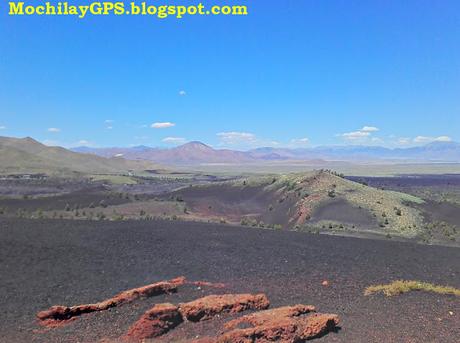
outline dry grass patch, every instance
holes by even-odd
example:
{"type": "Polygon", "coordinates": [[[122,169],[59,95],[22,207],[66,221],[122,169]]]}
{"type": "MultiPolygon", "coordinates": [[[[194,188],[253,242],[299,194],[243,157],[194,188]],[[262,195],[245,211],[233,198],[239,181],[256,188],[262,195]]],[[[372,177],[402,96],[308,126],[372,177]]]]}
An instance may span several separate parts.
{"type": "Polygon", "coordinates": [[[399,280],[385,285],[378,285],[370,286],[366,288],[364,293],[366,296],[381,292],[387,296],[393,296],[398,295],[412,291],[419,291],[432,292],[445,295],[451,295],[460,296],[460,289],[448,286],[444,286],[436,285],[429,283],[417,281],[411,281],[399,280]]]}

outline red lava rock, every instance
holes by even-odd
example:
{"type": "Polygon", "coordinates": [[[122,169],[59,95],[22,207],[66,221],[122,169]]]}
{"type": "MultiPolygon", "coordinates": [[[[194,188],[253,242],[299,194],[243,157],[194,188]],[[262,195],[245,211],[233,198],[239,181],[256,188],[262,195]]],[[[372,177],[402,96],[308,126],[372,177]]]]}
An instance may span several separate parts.
{"type": "Polygon", "coordinates": [[[333,329],[339,322],[338,316],[331,314],[315,314],[305,317],[287,317],[268,321],[256,326],[249,328],[232,330],[227,332],[216,338],[215,343],[265,343],[269,342],[292,343],[304,342],[317,337],[333,329]]]}
{"type": "Polygon", "coordinates": [[[325,333],[333,330],[338,325],[339,321],[339,317],[334,314],[322,314],[318,313],[307,317],[301,320],[301,326],[299,327],[302,331],[300,337],[300,338],[304,340],[314,338],[325,333]]]}
{"type": "Polygon", "coordinates": [[[296,317],[312,312],[316,311],[315,307],[311,305],[298,305],[282,307],[263,311],[254,313],[247,315],[241,317],[230,321],[225,324],[224,327],[227,330],[235,329],[241,324],[249,324],[253,326],[257,326],[264,325],[270,322],[274,322],[281,319],[285,318],[289,318],[296,317]]]}
{"type": "Polygon", "coordinates": [[[177,305],[166,303],[164,304],[158,304],[148,311],[134,324],[130,328],[125,336],[125,340],[135,340],[137,341],[162,335],[174,328],[183,322],[182,316],[177,305]]]}
{"type": "Polygon", "coordinates": [[[268,342],[284,342],[282,343],[294,342],[297,337],[296,332],[297,328],[294,320],[285,318],[275,322],[271,322],[264,325],[251,328],[241,329],[236,329],[225,333],[216,339],[215,343],[239,343],[268,342]]]}
{"type": "Polygon", "coordinates": [[[167,293],[171,293],[177,291],[177,287],[185,283],[185,277],[180,277],[169,281],[162,281],[149,285],[125,291],[119,294],[114,297],[95,304],[86,304],[69,307],[65,306],[52,306],[49,310],[38,312],[37,317],[40,324],[49,328],[60,326],[69,322],[82,314],[107,310],[107,309],[131,302],[142,297],[149,297],[167,293]]]}
{"type": "Polygon", "coordinates": [[[50,328],[55,328],[66,324],[76,319],[75,316],[81,315],[83,309],[78,306],[74,309],[64,306],[52,306],[51,308],[45,311],[40,311],[37,315],[40,325],[50,328]]]}
{"type": "Polygon", "coordinates": [[[260,310],[267,309],[270,304],[265,294],[259,294],[255,295],[251,294],[226,294],[224,295],[212,295],[186,303],[180,304],[180,312],[182,313],[183,317],[190,321],[196,322],[210,319],[215,316],[222,313],[236,313],[251,309],[256,310],[260,310]]]}

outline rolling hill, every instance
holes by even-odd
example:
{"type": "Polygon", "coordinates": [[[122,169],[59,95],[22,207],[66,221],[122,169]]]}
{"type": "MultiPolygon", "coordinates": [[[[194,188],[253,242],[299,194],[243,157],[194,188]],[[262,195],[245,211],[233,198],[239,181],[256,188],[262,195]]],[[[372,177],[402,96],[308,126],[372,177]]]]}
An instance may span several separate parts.
{"type": "Polygon", "coordinates": [[[333,172],[323,170],[303,173],[268,176],[257,176],[226,182],[185,188],[164,196],[169,199],[178,199],[184,203],[188,210],[188,216],[196,216],[197,218],[218,220],[252,226],[267,227],[277,226],[295,230],[331,232],[346,234],[361,234],[365,233],[382,236],[389,235],[411,238],[418,236],[423,224],[423,216],[416,207],[424,201],[408,194],[378,189],[348,180],[333,172]]]}
{"type": "Polygon", "coordinates": [[[125,173],[132,169],[137,171],[152,168],[152,163],[145,161],[131,161],[121,158],[105,158],[89,154],[76,153],[60,147],[51,147],[44,145],[29,137],[25,138],[20,138],[0,137],[0,174],[32,173],[59,174],[85,173],[83,174],[102,173],[125,173]]]}

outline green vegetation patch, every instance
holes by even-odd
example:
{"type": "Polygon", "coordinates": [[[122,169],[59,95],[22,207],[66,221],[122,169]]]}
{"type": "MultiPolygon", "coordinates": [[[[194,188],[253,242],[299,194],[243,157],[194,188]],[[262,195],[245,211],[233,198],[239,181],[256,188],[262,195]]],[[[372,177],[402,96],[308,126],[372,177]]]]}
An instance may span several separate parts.
{"type": "Polygon", "coordinates": [[[402,201],[415,203],[418,204],[422,204],[426,202],[422,199],[418,197],[405,193],[393,191],[387,191],[389,190],[385,191],[389,194],[393,194],[394,196],[398,198],[402,201]]]}
{"type": "Polygon", "coordinates": [[[104,181],[109,182],[109,183],[118,185],[123,184],[137,184],[137,181],[131,177],[122,175],[91,175],[91,180],[96,181],[104,181]]]}
{"type": "Polygon", "coordinates": [[[444,286],[436,285],[429,283],[417,281],[412,281],[398,280],[388,284],[382,285],[378,285],[370,286],[366,288],[364,294],[368,296],[376,293],[383,292],[384,295],[389,296],[394,296],[413,291],[420,291],[431,292],[439,294],[448,295],[460,296],[460,289],[448,286],[444,286]]]}

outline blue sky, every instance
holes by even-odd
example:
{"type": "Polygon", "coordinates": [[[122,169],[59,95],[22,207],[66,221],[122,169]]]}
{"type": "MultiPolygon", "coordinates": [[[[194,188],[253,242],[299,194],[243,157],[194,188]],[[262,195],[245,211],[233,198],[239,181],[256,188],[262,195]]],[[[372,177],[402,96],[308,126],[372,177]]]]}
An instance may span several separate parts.
{"type": "MultiPolygon", "coordinates": [[[[31,136],[46,143],[63,145],[126,146],[135,145],[170,146],[192,140],[199,140],[217,147],[223,146],[244,149],[259,146],[310,146],[336,144],[367,144],[391,146],[410,146],[434,141],[460,140],[460,1],[391,1],[241,0],[232,2],[249,5],[248,17],[209,16],[159,20],[151,17],[88,17],[82,20],[71,17],[9,17],[4,2],[0,6],[0,136],[31,136]]],[[[202,2],[206,5],[233,3],[216,0],[202,2]]],[[[190,0],[164,2],[192,4],[190,0]]]]}

